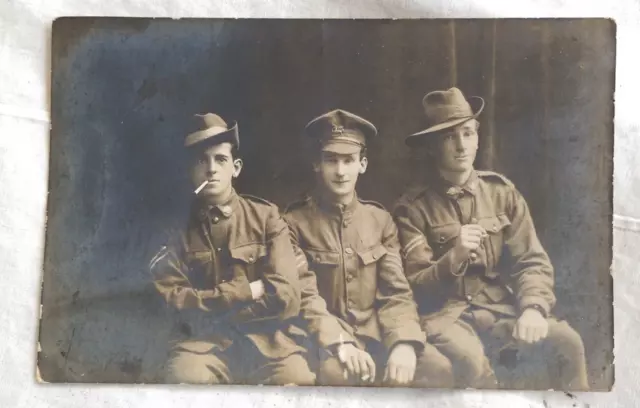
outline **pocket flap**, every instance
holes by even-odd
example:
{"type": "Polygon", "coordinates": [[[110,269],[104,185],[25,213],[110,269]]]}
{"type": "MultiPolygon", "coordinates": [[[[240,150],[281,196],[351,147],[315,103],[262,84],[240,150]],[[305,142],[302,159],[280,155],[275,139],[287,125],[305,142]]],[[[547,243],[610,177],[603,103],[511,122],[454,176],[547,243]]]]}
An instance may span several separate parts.
{"type": "Polygon", "coordinates": [[[508,226],[512,224],[506,214],[503,213],[492,217],[483,218],[479,220],[479,224],[490,234],[495,234],[501,231],[508,226]]]}
{"type": "Polygon", "coordinates": [[[483,290],[484,292],[491,301],[495,303],[499,303],[506,297],[510,294],[508,290],[501,286],[497,286],[492,285],[486,286],[483,290]]]}
{"type": "Polygon", "coordinates": [[[457,223],[448,224],[439,226],[435,226],[429,229],[428,233],[430,244],[445,244],[455,238],[459,235],[461,226],[457,223]]]}
{"type": "Polygon", "coordinates": [[[266,246],[261,244],[250,244],[230,249],[230,253],[232,258],[243,261],[248,264],[253,264],[259,259],[265,256],[267,252],[266,250],[266,246]]]}
{"type": "Polygon", "coordinates": [[[197,262],[198,263],[204,263],[212,261],[212,255],[210,251],[189,251],[185,253],[185,256],[187,263],[197,262]]]}
{"type": "Polygon", "coordinates": [[[364,265],[368,265],[372,263],[376,262],[382,258],[383,256],[387,254],[387,249],[381,244],[373,247],[367,250],[362,251],[358,251],[358,254],[364,265]]]}
{"type": "Polygon", "coordinates": [[[340,261],[340,255],[336,252],[322,251],[307,249],[303,250],[307,255],[312,263],[328,265],[339,265],[340,261]]]}

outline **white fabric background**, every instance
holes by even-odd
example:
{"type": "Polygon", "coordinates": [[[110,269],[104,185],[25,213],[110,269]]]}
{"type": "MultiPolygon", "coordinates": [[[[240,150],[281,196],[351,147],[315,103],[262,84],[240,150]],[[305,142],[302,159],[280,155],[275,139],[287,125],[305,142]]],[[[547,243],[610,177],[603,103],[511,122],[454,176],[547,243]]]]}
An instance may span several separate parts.
{"type": "Polygon", "coordinates": [[[229,1],[193,0],[180,2],[165,0],[101,1],[86,0],[0,0],[0,407],[137,407],[202,406],[337,407],[583,407],[640,407],[636,391],[640,380],[640,363],[636,360],[640,334],[640,276],[636,275],[640,237],[640,189],[634,189],[640,180],[640,116],[638,112],[640,49],[640,0],[625,0],[467,1],[334,0],[284,1],[233,0],[229,1]],[[616,382],[613,392],[569,395],[555,392],[514,392],[373,390],[318,388],[287,388],[128,386],[47,385],[35,383],[37,325],[47,191],[50,33],[53,18],[66,15],[94,15],[166,17],[397,18],[460,17],[612,17],[618,25],[616,88],[614,217],[614,262],[616,382]]]}

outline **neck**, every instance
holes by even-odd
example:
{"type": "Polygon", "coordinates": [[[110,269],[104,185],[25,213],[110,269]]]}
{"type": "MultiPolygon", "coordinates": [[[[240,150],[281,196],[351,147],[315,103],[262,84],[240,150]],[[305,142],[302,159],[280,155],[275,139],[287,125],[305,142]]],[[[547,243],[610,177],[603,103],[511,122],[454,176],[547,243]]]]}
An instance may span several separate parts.
{"type": "Polygon", "coordinates": [[[467,181],[471,175],[473,168],[471,168],[463,172],[456,172],[440,169],[438,170],[442,178],[448,182],[454,185],[459,186],[463,186],[467,181]]]}
{"type": "Polygon", "coordinates": [[[345,195],[335,195],[325,191],[321,192],[322,200],[323,201],[328,204],[341,205],[347,205],[351,203],[355,197],[355,192],[345,195]]]}
{"type": "Polygon", "coordinates": [[[233,193],[233,188],[229,188],[229,189],[225,191],[225,192],[218,195],[214,195],[206,196],[204,199],[207,204],[214,206],[220,205],[224,204],[228,202],[233,193]]]}

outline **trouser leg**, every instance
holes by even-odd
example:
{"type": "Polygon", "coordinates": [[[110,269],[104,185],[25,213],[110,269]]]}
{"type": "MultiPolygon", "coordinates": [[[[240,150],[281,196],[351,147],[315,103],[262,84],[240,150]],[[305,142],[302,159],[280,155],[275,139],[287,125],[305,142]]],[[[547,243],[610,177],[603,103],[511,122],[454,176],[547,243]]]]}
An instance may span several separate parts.
{"type": "Polygon", "coordinates": [[[171,353],[168,364],[166,379],[166,383],[205,384],[226,384],[231,383],[231,375],[228,364],[223,355],[215,353],[215,347],[206,352],[202,352],[180,348],[178,345],[171,353]]]}
{"type": "Polygon", "coordinates": [[[455,386],[463,388],[469,387],[478,388],[495,388],[497,384],[494,372],[486,355],[484,346],[475,329],[466,321],[459,319],[437,332],[429,334],[427,340],[437,348],[439,352],[450,360],[453,370],[455,386]]]}

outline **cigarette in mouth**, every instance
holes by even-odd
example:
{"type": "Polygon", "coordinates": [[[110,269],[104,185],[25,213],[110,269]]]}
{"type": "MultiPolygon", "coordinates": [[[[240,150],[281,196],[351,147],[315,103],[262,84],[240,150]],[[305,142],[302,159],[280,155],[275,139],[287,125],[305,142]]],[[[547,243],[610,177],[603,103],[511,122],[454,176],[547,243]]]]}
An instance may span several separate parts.
{"type": "Polygon", "coordinates": [[[210,181],[206,180],[194,191],[195,194],[199,194],[200,192],[209,182],[210,181]]]}

